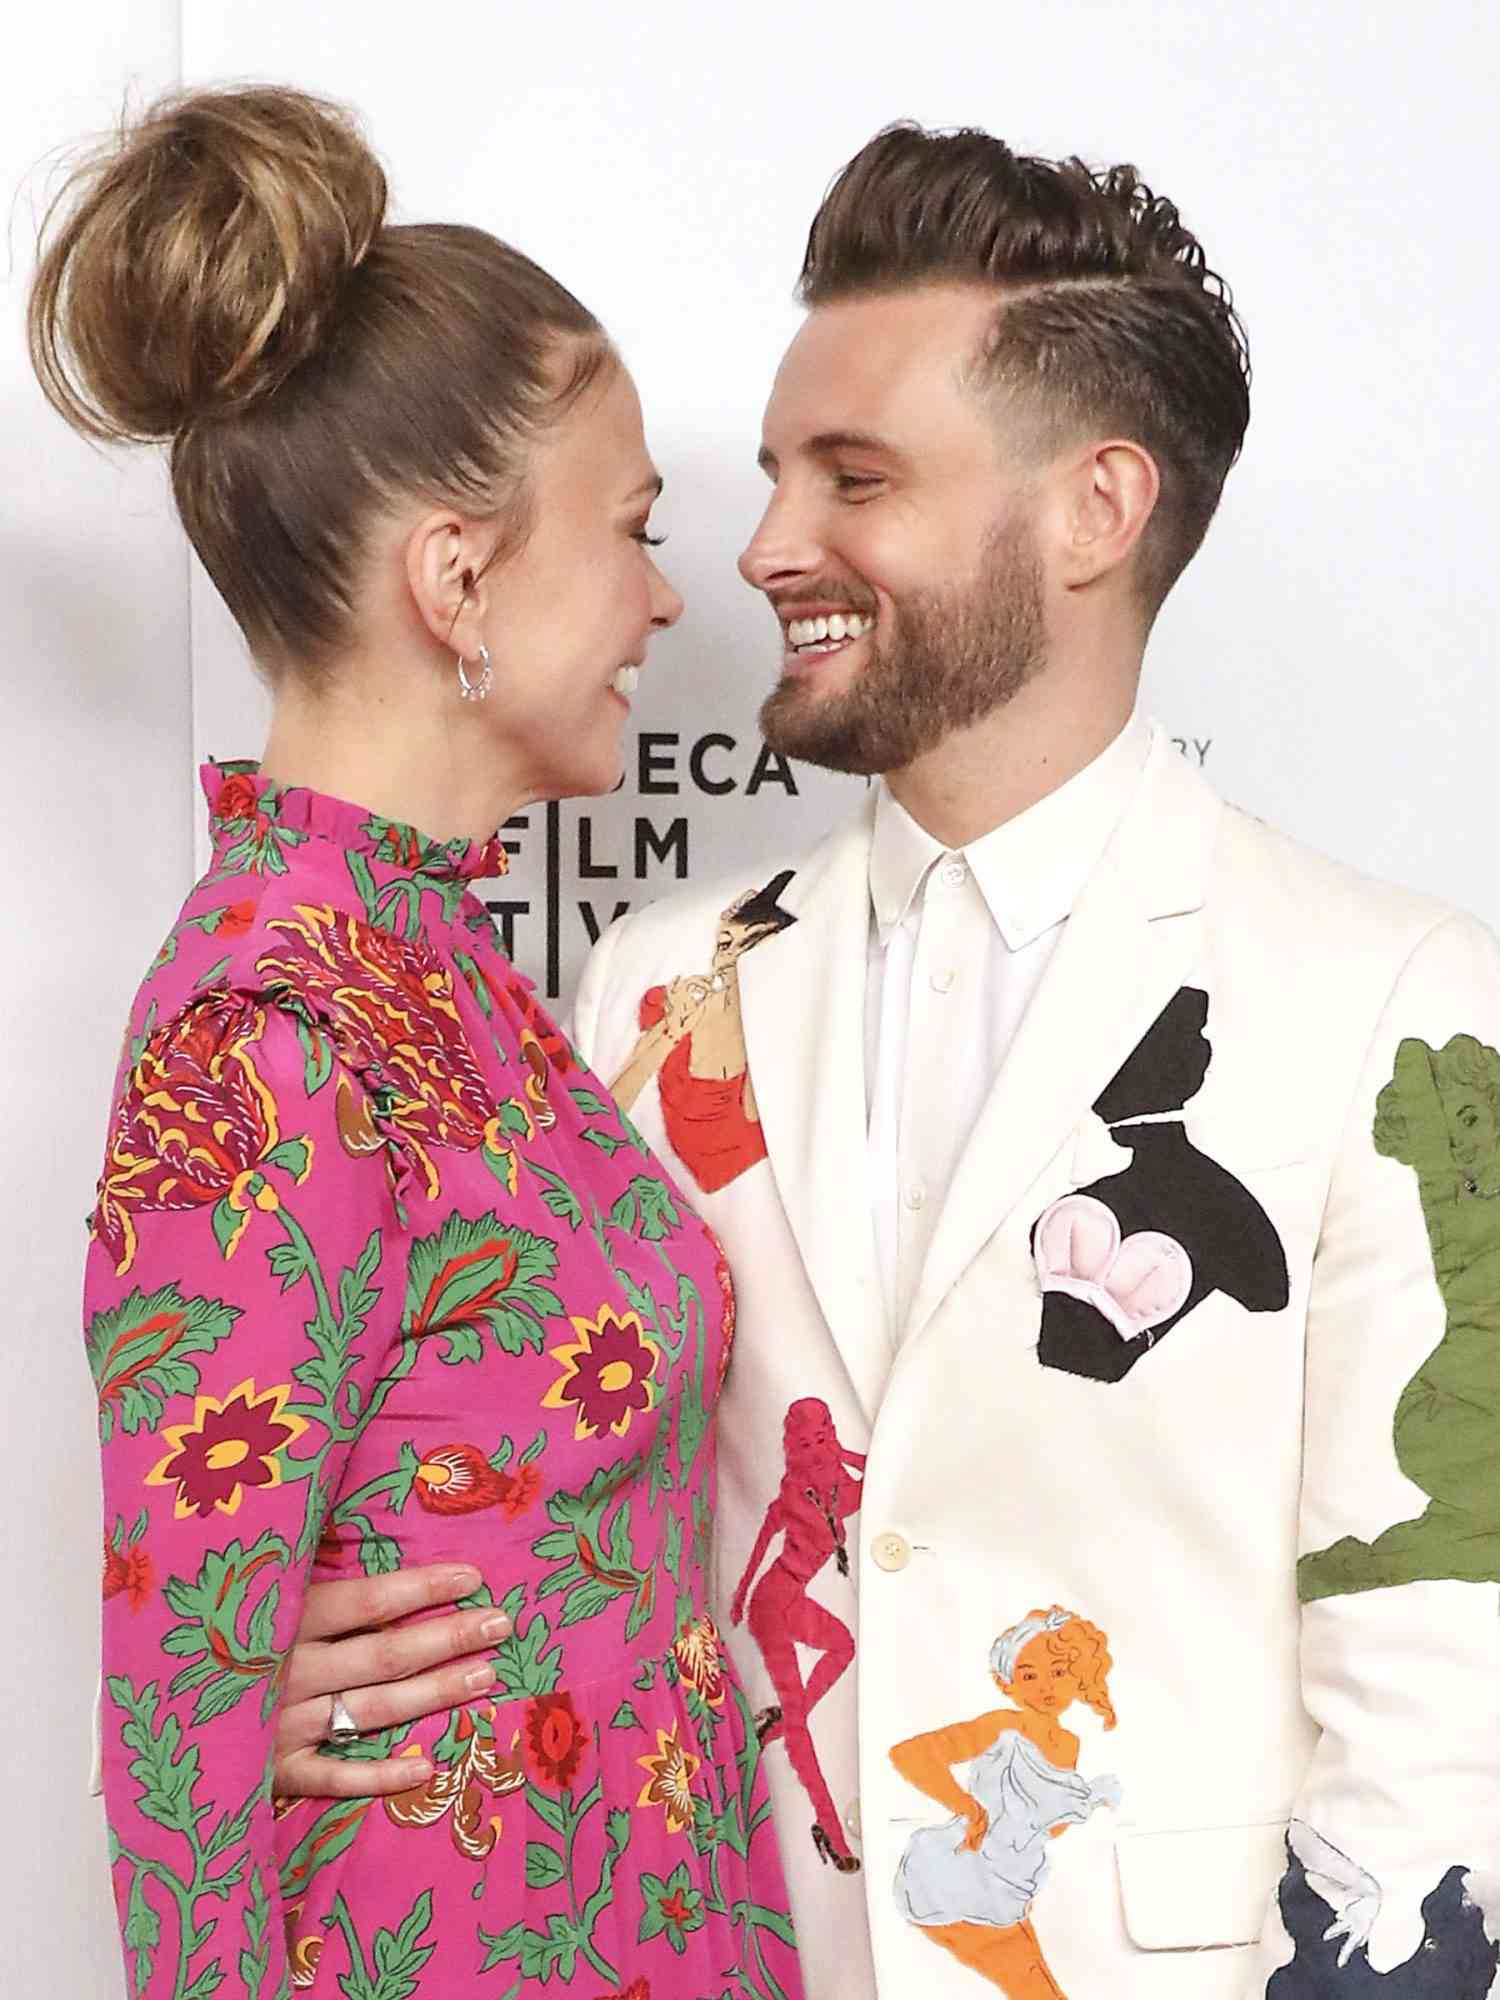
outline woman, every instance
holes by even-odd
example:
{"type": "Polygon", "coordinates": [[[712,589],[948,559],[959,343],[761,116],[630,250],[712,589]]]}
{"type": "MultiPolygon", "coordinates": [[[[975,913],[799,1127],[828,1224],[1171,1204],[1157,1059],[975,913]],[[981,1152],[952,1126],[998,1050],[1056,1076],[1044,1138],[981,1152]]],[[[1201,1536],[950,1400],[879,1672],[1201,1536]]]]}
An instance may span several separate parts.
{"type": "Polygon", "coordinates": [[[649,512],[658,491],[633,386],[592,315],[528,259],[473,228],[388,226],[380,167],[338,110],[289,91],[242,90],[168,101],[82,171],[51,230],[30,306],[39,379],[66,419],[96,438],[170,438],[174,492],[187,533],[237,619],[275,701],[264,762],[206,770],[214,857],[142,986],[129,1025],[94,1222],[84,1310],[106,1463],[105,1766],[115,1884],[134,1993],[174,2000],[215,1991],[497,1996],[538,1979],[581,1991],[801,1993],[763,1788],[740,1786],[759,1752],[703,1602],[702,1562],[713,1497],[713,1409],[732,1294],[713,1241],[501,955],[473,883],[504,870],[495,829],[527,802],[614,785],[630,695],[651,639],[682,607],[650,555],[649,512]],[[465,1704],[409,1732],[410,1785],[381,1800],[273,1811],[266,1780],[280,1665],[308,1578],[456,1557],[481,1570],[494,1650],[465,1704]]]}
{"type": "Polygon", "coordinates": [[[955,1814],[945,1825],[922,1828],[911,1837],[897,1874],[896,1901],[909,1920],[1013,2000],[1064,2000],[1030,1922],[1031,1904],[1046,1875],[1050,1841],[1119,1797],[1118,1782],[1108,1775],[1090,1783],[1076,1772],[1080,1740],[1060,1722],[1071,1703],[1081,1698],[1112,1728],[1116,1719],[1106,1683],[1111,1660],[1103,1631],[1061,1606],[1035,1611],[1000,1635],[991,1651],[991,1674],[1013,1706],[915,1737],[892,1748],[891,1760],[904,1778],[955,1814]],[[969,1766],[963,1785],[952,1774],[960,1762],[969,1766]]]}

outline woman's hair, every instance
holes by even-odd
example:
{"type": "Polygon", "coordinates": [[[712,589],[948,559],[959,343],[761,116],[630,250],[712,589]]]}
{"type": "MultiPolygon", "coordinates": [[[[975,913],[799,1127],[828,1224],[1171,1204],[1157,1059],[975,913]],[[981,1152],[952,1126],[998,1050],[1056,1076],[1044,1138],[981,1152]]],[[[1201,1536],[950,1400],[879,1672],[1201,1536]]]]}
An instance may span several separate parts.
{"type": "Polygon", "coordinates": [[[1100,1715],[1106,1728],[1114,1728],[1117,1718],[1108,1692],[1107,1677],[1112,1661],[1104,1631],[1063,1607],[1055,1605],[1046,1610],[1036,1609],[996,1638],[991,1654],[991,1671],[1006,1685],[1013,1681],[1021,1653],[1034,1640],[1041,1636],[1052,1659],[1065,1659],[1078,1682],[1080,1698],[1100,1715]]]}
{"type": "Polygon", "coordinates": [[[387,224],[385,174],[347,111],[294,90],[267,87],[187,93],[160,101],[75,169],[48,213],[27,315],[32,361],[46,396],[76,430],[99,440],[171,440],[172,489],[187,534],[262,664],[319,670],[348,643],[368,532],[381,511],[412,495],[497,521],[496,555],[525,537],[527,448],[592,382],[612,355],[601,325],[569,291],[519,252],[472,226],[387,224]]]}

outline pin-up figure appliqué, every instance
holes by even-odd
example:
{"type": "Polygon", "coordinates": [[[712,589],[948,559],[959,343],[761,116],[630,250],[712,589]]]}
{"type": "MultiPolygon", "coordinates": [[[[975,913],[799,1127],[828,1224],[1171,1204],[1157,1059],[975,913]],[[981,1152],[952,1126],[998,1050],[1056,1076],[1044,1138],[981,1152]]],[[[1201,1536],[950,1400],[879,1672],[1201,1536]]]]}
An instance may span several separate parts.
{"type": "Polygon", "coordinates": [[[891,1749],[890,1758],[904,1778],[955,1815],[941,1825],[920,1828],[909,1840],[895,1880],[898,1907],[933,1940],[1014,2000],[1065,2000],[1030,1922],[1033,1901],[1046,1876],[1050,1841],[1100,1808],[1118,1804],[1119,1784],[1111,1775],[1088,1781],[1077,1772],[1080,1739],[1061,1725],[1062,1714],[1081,1699],[1112,1729],[1116,1719],[1106,1683],[1111,1663],[1105,1633],[1071,1611],[1055,1606],[1033,1611],[998,1637],[990,1655],[991,1675],[1013,1706],[913,1737],[891,1749]],[[968,1765],[961,1784],[953,1768],[968,1765]]]}
{"type": "Polygon", "coordinates": [[[657,1077],[664,1125],[674,1151],[702,1190],[715,1193],[767,1156],[750,1077],[741,1017],[737,965],[744,952],[796,921],[777,901],[793,876],[788,869],[762,888],[738,898],[720,916],[711,965],[706,974],[676,977],[666,986],[652,986],[642,998],[639,1015],[641,1034],[612,1086],[617,1101],[628,1111],[653,1077],[657,1077]]]}
{"type": "Polygon", "coordinates": [[[731,1617],[736,1625],[747,1617],[780,1702],[758,1718],[761,1745],[784,1740],[789,1758],[814,1807],[813,1841],[822,1857],[843,1872],[853,1873],[860,1865],[847,1844],[809,1729],[810,1714],[854,1661],[854,1636],[840,1619],[808,1595],[808,1586],[832,1559],[840,1576],[849,1577],[845,1522],[859,1510],[865,1457],[842,1446],[827,1403],[806,1397],[789,1406],[783,1429],[785,1471],[776,1496],[771,1502],[735,1594],[731,1617]],[[804,1682],[797,1654],[798,1645],[818,1652],[817,1662],[804,1682]],[[769,1544],[778,1532],[784,1537],[779,1554],[756,1583],[769,1544]]]}

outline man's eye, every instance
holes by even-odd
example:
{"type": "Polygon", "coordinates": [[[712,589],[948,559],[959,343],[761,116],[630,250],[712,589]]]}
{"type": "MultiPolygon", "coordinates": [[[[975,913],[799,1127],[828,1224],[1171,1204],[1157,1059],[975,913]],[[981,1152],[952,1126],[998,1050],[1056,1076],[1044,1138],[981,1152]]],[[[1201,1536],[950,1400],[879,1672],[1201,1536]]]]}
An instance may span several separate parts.
{"type": "Polygon", "coordinates": [[[842,493],[850,493],[873,488],[883,483],[879,475],[861,475],[845,473],[834,474],[834,483],[837,490],[842,493]]]}

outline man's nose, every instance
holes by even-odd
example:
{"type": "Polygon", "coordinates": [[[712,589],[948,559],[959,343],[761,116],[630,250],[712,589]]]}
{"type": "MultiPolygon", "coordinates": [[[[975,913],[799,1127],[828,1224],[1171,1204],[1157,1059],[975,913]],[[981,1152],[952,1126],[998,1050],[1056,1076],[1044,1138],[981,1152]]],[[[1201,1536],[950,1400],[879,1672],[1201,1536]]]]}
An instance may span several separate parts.
{"type": "Polygon", "coordinates": [[[746,583],[764,592],[818,570],[824,560],[824,552],[808,520],[779,491],[770,501],[751,540],[739,558],[738,568],[746,583]]]}

